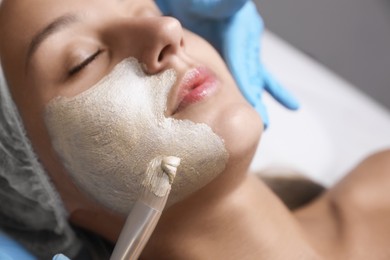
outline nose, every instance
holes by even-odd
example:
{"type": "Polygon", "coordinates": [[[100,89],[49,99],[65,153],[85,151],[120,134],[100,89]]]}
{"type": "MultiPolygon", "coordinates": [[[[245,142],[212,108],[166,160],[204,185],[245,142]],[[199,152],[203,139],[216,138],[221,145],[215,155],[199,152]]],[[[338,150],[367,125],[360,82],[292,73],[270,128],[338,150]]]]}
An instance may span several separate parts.
{"type": "Polygon", "coordinates": [[[143,27],[144,29],[141,33],[144,37],[144,45],[140,54],[140,60],[145,66],[144,71],[149,74],[155,74],[169,68],[180,53],[184,48],[183,29],[178,20],[170,17],[154,17],[152,18],[147,18],[143,27]]]}

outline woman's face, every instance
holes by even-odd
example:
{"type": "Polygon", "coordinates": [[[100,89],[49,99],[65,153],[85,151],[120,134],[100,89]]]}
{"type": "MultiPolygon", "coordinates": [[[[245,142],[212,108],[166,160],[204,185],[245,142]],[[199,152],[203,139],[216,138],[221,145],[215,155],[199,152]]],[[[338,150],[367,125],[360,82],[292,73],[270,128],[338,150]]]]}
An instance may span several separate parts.
{"type": "Polygon", "coordinates": [[[183,29],[178,21],[172,18],[162,17],[154,2],[150,0],[70,0],[64,1],[42,0],[3,0],[0,7],[0,55],[3,68],[14,100],[18,107],[28,134],[37,153],[61,193],[68,192],[63,181],[63,169],[53,149],[44,118],[46,106],[54,98],[59,96],[68,97],[75,97],[89,89],[112,71],[115,66],[129,57],[133,57],[143,64],[143,71],[148,75],[154,75],[173,68],[176,74],[176,79],[166,98],[166,109],[163,115],[168,118],[189,120],[195,123],[205,123],[220,137],[224,140],[229,156],[228,164],[251,156],[257,144],[262,127],[258,116],[242,97],[224,63],[214,49],[203,39],[183,29]],[[198,68],[206,69],[216,79],[212,87],[187,96],[182,94],[188,73],[198,68]]]}

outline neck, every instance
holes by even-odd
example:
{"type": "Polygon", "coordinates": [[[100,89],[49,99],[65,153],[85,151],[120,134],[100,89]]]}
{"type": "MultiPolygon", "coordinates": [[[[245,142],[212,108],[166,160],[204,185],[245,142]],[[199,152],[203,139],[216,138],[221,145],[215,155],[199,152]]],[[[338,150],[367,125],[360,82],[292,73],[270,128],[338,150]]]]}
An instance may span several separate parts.
{"type": "Polygon", "coordinates": [[[169,259],[316,259],[295,220],[285,207],[280,202],[257,177],[245,175],[235,189],[226,195],[214,197],[207,192],[199,192],[184,202],[176,205],[165,211],[156,229],[143,254],[144,259],[154,259],[158,258],[169,259]],[[201,196],[208,193],[208,197],[201,196]]]}

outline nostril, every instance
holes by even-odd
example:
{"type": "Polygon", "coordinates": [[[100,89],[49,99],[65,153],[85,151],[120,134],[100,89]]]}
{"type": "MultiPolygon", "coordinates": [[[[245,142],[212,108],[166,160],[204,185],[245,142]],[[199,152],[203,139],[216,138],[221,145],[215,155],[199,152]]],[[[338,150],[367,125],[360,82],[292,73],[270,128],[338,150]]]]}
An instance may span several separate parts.
{"type": "Polygon", "coordinates": [[[172,45],[168,45],[164,47],[161,51],[158,57],[158,62],[161,62],[164,58],[165,54],[171,46],[172,45]]]}

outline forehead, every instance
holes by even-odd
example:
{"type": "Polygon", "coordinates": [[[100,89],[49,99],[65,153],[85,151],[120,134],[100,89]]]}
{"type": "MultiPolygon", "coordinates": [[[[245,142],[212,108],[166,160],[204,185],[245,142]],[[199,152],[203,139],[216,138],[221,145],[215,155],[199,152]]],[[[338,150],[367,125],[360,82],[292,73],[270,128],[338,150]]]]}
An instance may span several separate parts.
{"type": "Polygon", "coordinates": [[[64,1],[52,0],[0,0],[0,36],[1,42],[10,43],[13,49],[17,49],[21,44],[28,42],[37,31],[50,22],[64,14],[77,12],[86,14],[88,13],[101,12],[105,15],[109,15],[109,11],[112,7],[112,10],[135,8],[142,5],[155,6],[153,0],[68,0],[64,1]]]}
{"type": "MultiPolygon", "coordinates": [[[[108,7],[117,5],[120,0],[68,0],[64,1],[52,0],[0,0],[0,60],[5,73],[9,81],[10,85],[18,85],[17,81],[22,79],[9,78],[11,74],[24,70],[28,51],[31,42],[35,35],[55,19],[69,13],[91,12],[100,11],[100,12],[107,11],[108,7]]],[[[141,1],[139,0],[129,0],[132,2],[141,1]]],[[[128,2],[125,0],[122,2],[128,2]]]]}
{"type": "Polygon", "coordinates": [[[47,0],[0,0],[0,54],[2,59],[9,59],[9,56],[15,59],[24,54],[25,54],[27,45],[35,33],[53,19],[67,12],[70,12],[76,5],[76,1],[80,4],[87,1],[83,0],[79,1],[69,0],[65,1],[47,0]]]}
{"type": "Polygon", "coordinates": [[[20,35],[30,36],[31,32],[40,28],[52,20],[66,13],[73,12],[80,12],[82,11],[87,12],[93,8],[98,9],[99,5],[117,2],[118,1],[92,0],[65,0],[67,1],[49,0],[1,0],[0,9],[0,31],[2,34],[6,33],[11,36],[20,35]]]}
{"type": "Polygon", "coordinates": [[[68,0],[64,1],[52,0],[0,0],[0,60],[8,66],[10,63],[14,64],[14,69],[19,68],[24,62],[23,58],[27,56],[30,43],[36,34],[53,21],[62,16],[68,14],[76,14],[87,15],[92,14],[97,17],[109,16],[115,16],[115,11],[132,9],[142,5],[155,3],[151,0],[68,0]],[[109,10],[115,10],[112,12],[109,10]]]}

